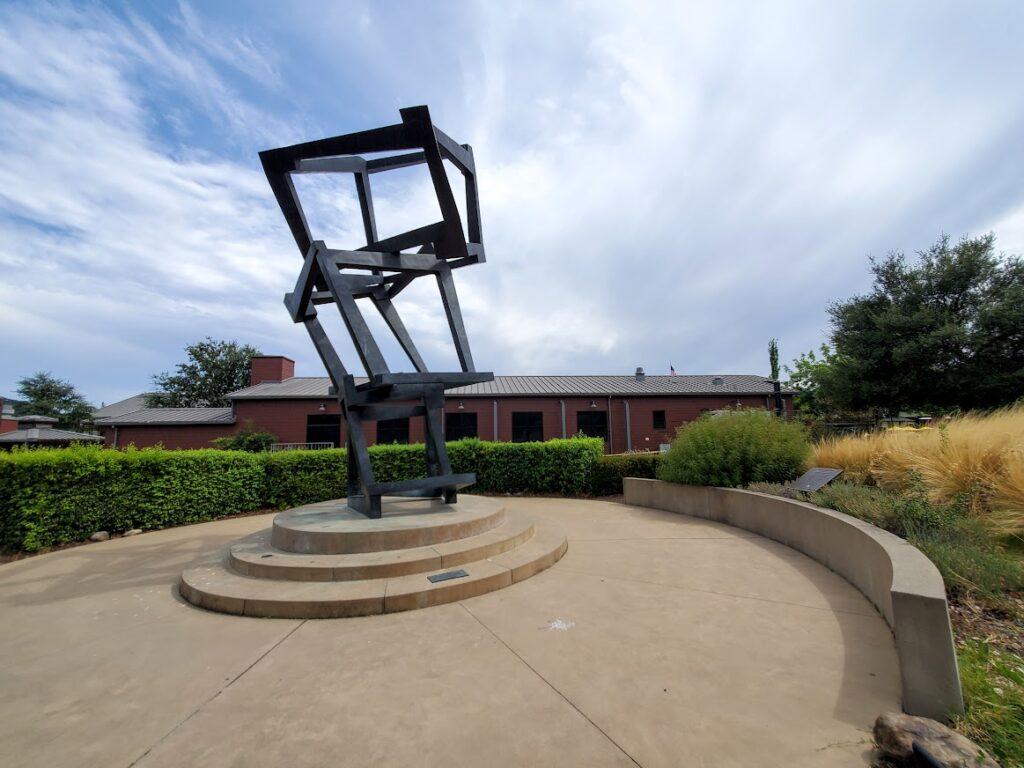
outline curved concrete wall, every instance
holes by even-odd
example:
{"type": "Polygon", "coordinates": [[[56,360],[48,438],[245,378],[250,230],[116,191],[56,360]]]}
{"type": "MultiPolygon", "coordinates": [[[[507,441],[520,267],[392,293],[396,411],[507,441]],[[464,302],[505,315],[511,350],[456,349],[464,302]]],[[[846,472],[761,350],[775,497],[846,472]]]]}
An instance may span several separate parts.
{"type": "Polygon", "coordinates": [[[907,541],[855,518],[798,501],[743,490],[678,485],[650,479],[626,478],[623,485],[627,504],[651,507],[713,520],[750,531],[792,547],[844,577],[876,606],[893,631],[901,670],[903,707],[906,712],[948,722],[951,713],[963,713],[963,702],[943,580],[933,563],[907,541]]]}

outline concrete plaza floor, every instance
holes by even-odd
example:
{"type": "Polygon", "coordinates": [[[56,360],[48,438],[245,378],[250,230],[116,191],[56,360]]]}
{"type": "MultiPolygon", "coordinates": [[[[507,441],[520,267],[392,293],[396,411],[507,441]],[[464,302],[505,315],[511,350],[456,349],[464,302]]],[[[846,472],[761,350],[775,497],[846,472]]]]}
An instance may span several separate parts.
{"type": "Polygon", "coordinates": [[[553,766],[859,766],[871,764],[870,727],[878,713],[899,709],[899,673],[891,633],[873,607],[845,581],[794,550],[737,529],[674,514],[601,501],[515,498],[508,505],[558,522],[569,536],[569,550],[556,566],[519,584],[466,601],[412,612],[352,619],[302,621],[247,618],[206,612],[183,603],[175,587],[182,568],[240,536],[269,526],[271,516],[239,518],[93,544],[0,566],[0,765],[7,766],[553,766]]]}

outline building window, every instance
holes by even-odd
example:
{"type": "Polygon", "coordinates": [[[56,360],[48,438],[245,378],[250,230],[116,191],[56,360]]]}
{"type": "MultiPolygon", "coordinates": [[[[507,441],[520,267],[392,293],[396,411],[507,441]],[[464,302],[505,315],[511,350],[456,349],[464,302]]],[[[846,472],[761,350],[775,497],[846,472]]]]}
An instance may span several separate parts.
{"type": "Polygon", "coordinates": [[[666,412],[663,410],[655,410],[653,413],[653,429],[662,430],[666,429],[666,412]]]}
{"type": "Polygon", "coordinates": [[[477,415],[475,412],[455,412],[445,414],[445,439],[452,441],[469,438],[478,438],[477,415]]]}
{"type": "Polygon", "coordinates": [[[543,414],[539,412],[512,412],[512,442],[524,442],[543,441],[543,414]]]}
{"type": "Polygon", "coordinates": [[[341,418],[340,414],[311,414],[307,416],[306,443],[329,443],[334,447],[340,447],[340,428],[341,418]]]}
{"type": "Polygon", "coordinates": [[[577,432],[582,433],[589,437],[599,437],[607,441],[608,430],[607,411],[588,411],[577,411],[577,432]]]}
{"type": "Polygon", "coordinates": [[[397,443],[404,444],[409,444],[409,418],[398,418],[394,419],[379,420],[377,423],[377,434],[376,445],[397,443]]]}

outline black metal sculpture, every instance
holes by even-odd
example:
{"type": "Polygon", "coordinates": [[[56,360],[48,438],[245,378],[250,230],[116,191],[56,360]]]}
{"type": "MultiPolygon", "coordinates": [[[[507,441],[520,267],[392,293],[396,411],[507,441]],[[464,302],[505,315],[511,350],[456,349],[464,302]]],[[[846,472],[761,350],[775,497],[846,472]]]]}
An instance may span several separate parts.
{"type": "Polygon", "coordinates": [[[347,424],[348,474],[348,505],[370,517],[381,517],[381,495],[442,496],[448,504],[456,501],[457,490],[475,482],[475,474],[453,474],[445,447],[443,428],[444,389],[492,380],[494,374],[475,371],[451,270],[485,261],[473,154],[470,145],[460,145],[433,125],[427,106],[400,109],[401,124],[260,152],[264,170],[304,261],[295,289],[284,300],[294,322],[304,324],[329,375],[347,424]],[[323,241],[313,240],[291,177],[294,173],[354,173],[367,244],[354,251],[329,249],[323,241]],[[426,163],[438,201],[443,220],[382,240],[378,239],[370,182],[371,174],[426,163]],[[458,372],[429,372],[391,301],[418,276],[435,276],[462,371],[458,372]],[[367,448],[363,422],[424,416],[428,478],[398,482],[375,482],[367,448]],[[315,305],[336,303],[369,380],[358,385],[342,363],[318,319],[315,305]],[[370,298],[415,368],[416,373],[391,373],[356,303],[357,298],[370,298]],[[467,220],[465,234],[443,161],[451,162],[465,178],[467,220]],[[406,153],[366,160],[358,155],[397,151],[406,153]]]}

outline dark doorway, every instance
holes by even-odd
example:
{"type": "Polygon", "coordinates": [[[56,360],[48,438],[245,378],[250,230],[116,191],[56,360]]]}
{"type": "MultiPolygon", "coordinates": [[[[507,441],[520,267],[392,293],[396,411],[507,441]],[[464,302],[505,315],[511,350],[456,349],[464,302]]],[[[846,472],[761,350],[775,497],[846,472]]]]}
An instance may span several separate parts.
{"type": "Polygon", "coordinates": [[[478,437],[477,414],[464,412],[445,413],[445,439],[449,441],[478,437]]]}
{"type": "Polygon", "coordinates": [[[590,411],[577,411],[577,432],[582,433],[589,437],[599,437],[607,441],[608,431],[607,411],[588,410],[590,411]]]}
{"type": "Polygon", "coordinates": [[[397,419],[378,420],[377,425],[377,436],[376,443],[379,445],[396,443],[405,444],[409,443],[409,418],[399,418],[397,419]]]}
{"type": "Polygon", "coordinates": [[[331,443],[333,447],[339,447],[341,443],[340,438],[340,428],[341,418],[340,414],[312,414],[307,416],[306,443],[331,443]]]}
{"type": "Polygon", "coordinates": [[[512,412],[512,442],[526,442],[543,441],[543,412],[512,412]]]}

